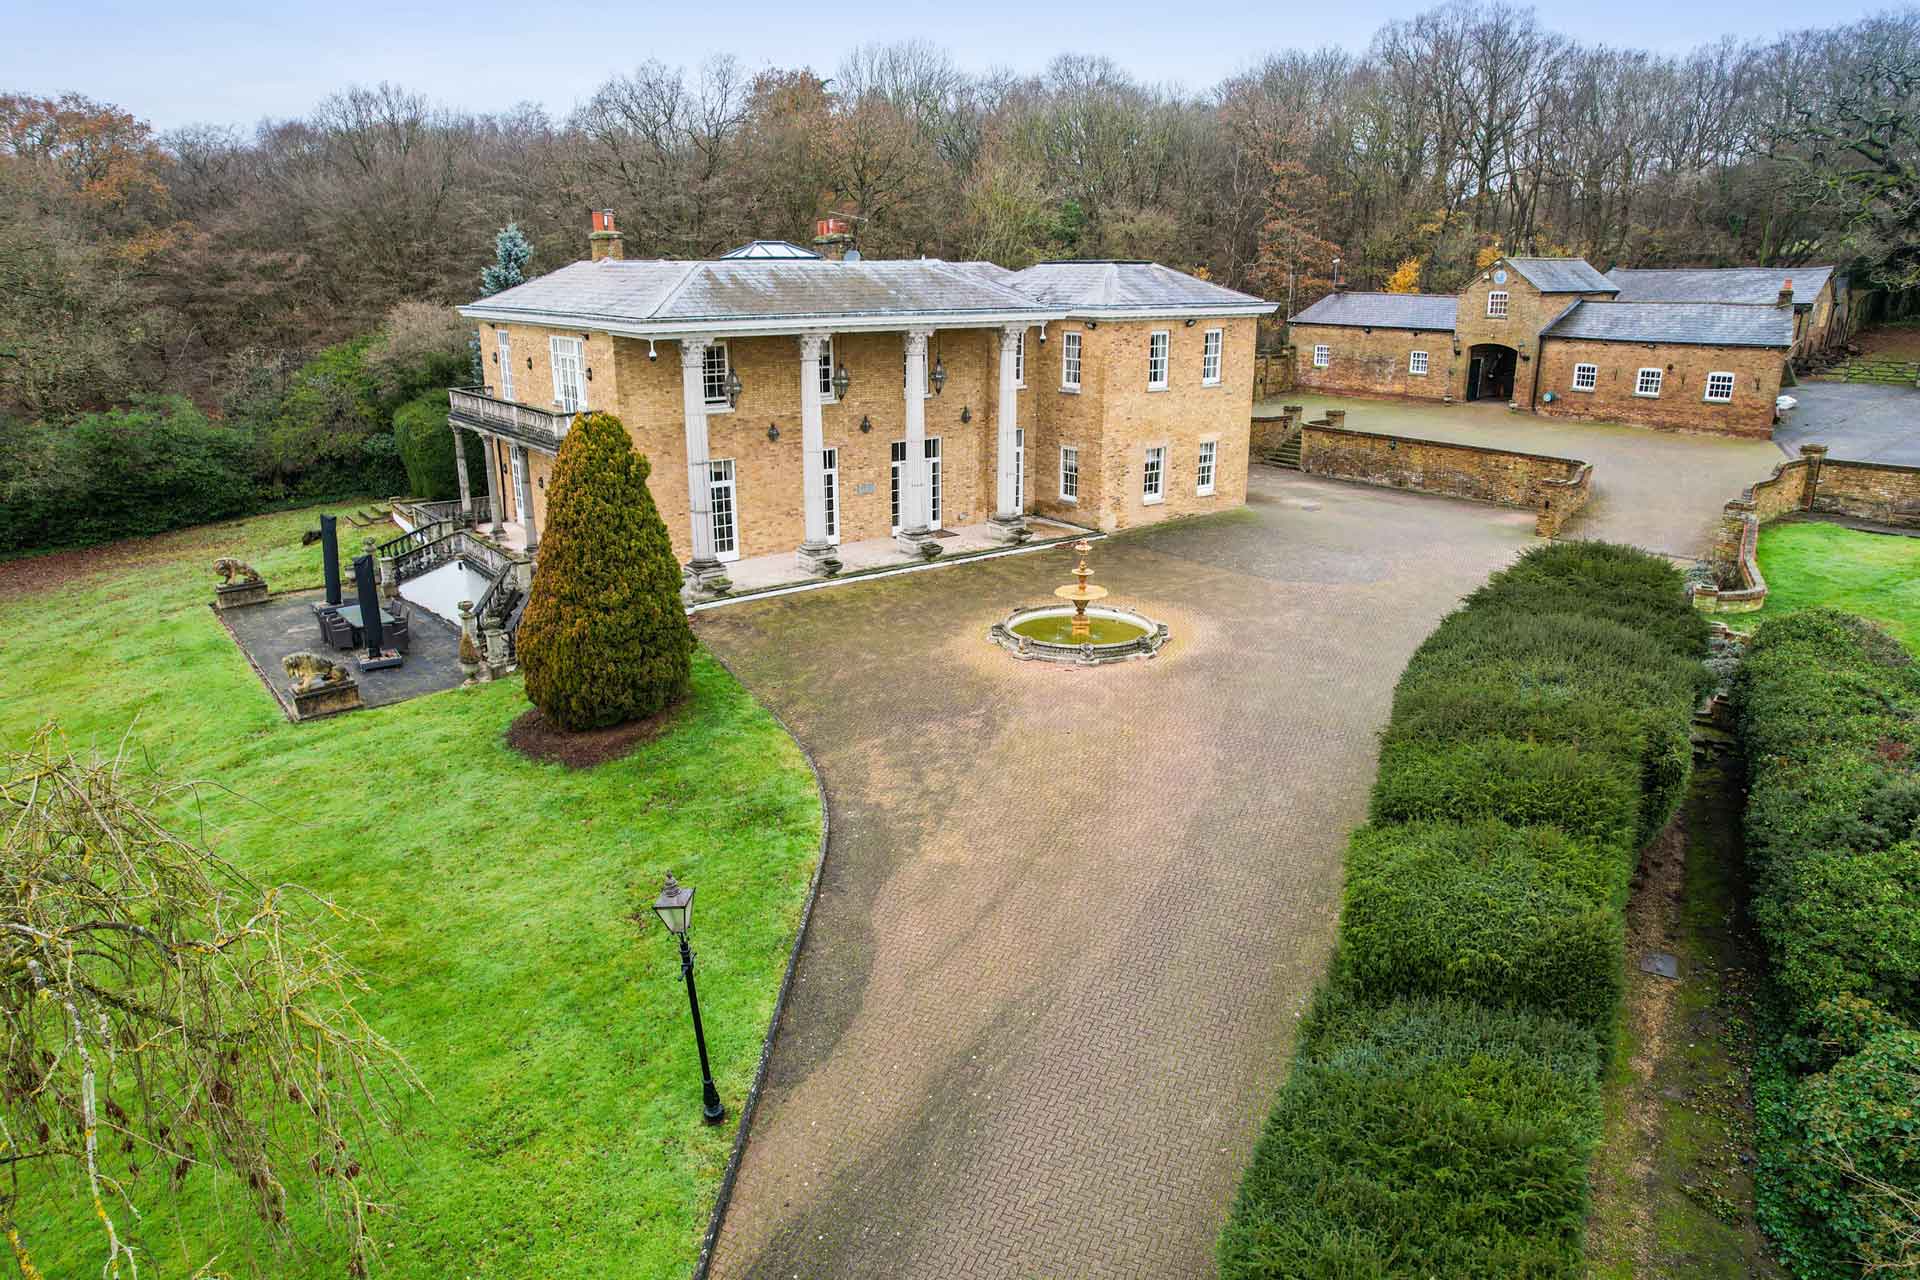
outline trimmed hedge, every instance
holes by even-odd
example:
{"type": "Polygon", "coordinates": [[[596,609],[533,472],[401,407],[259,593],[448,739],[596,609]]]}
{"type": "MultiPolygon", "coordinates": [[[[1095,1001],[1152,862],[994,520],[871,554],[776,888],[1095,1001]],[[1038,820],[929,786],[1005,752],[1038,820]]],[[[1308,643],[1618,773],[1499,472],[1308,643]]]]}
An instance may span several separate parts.
{"type": "Polygon", "coordinates": [[[1600,1102],[1596,1046],[1589,1031],[1555,1019],[1488,1009],[1463,1001],[1408,1001],[1370,1012],[1354,1031],[1298,1062],[1263,1131],[1219,1245],[1221,1279],[1422,1276],[1572,1277],[1579,1274],[1587,1200],[1586,1164],[1598,1133],[1600,1102]]]}
{"type": "Polygon", "coordinates": [[[1490,1007],[1524,1008],[1555,1015],[1604,1032],[1622,995],[1624,975],[1622,913],[1632,866],[1617,848],[1583,844],[1551,826],[1519,827],[1488,821],[1470,825],[1430,824],[1360,829],[1349,844],[1338,970],[1341,980],[1375,996],[1464,996],[1490,1007]]]}
{"type": "Polygon", "coordinates": [[[1757,632],[1734,686],[1750,788],[1746,824],[1755,926],[1770,957],[1777,1008],[1757,1080],[1760,1216],[1791,1270],[1808,1280],[1838,1280],[1920,1261],[1920,1237],[1911,1206],[1920,1199],[1920,668],[1894,640],[1863,620],[1823,609],[1766,622],[1757,632]]]}
{"type": "Polygon", "coordinates": [[[1371,801],[1372,825],[1353,834],[1334,972],[1302,1025],[1296,1065],[1269,1118],[1218,1248],[1223,1277],[1569,1277],[1582,1274],[1587,1162],[1602,1124],[1599,1073],[1624,985],[1623,910],[1638,849],[1669,820],[1691,776],[1690,713],[1705,687],[1706,624],[1687,605],[1680,576],[1664,559],[1626,548],[1574,542],[1536,548],[1490,580],[1424,642],[1399,681],[1371,801]]]}

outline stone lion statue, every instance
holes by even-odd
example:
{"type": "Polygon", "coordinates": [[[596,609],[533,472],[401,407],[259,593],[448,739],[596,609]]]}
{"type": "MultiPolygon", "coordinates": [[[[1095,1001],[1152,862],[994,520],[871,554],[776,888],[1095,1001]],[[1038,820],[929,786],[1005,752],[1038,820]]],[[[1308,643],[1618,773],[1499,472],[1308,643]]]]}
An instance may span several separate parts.
{"type": "Polygon", "coordinates": [[[292,683],[293,693],[311,693],[324,686],[344,683],[349,679],[347,669],[327,657],[310,652],[303,651],[286,655],[282,660],[283,669],[292,683]]]}
{"type": "Polygon", "coordinates": [[[247,584],[262,582],[261,575],[249,565],[237,559],[229,558],[219,558],[214,563],[214,572],[221,576],[223,585],[231,585],[237,575],[242,583],[247,584]]]}

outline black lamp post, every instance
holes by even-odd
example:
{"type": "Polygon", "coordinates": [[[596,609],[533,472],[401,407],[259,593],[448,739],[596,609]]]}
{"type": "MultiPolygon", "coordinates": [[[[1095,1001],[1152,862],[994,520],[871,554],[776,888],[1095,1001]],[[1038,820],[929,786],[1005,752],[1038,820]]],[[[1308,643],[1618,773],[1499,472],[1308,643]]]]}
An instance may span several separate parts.
{"type": "Polygon", "coordinates": [[[687,940],[694,889],[677,885],[670,873],[653,908],[667,930],[677,938],[680,947],[683,978],[687,987],[703,1082],[703,1121],[709,1125],[721,1122],[726,1114],[712,1078],[694,979],[694,957],[687,940]]]}

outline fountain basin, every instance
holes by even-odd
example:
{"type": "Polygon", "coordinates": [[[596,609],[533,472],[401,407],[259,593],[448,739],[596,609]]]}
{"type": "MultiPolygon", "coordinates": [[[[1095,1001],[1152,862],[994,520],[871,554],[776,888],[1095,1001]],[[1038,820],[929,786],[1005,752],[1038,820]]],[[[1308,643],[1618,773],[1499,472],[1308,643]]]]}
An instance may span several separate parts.
{"type": "Polygon", "coordinates": [[[1136,612],[1115,606],[1091,605],[1085,610],[1092,634],[1086,642],[1074,642],[1068,638],[1075,608],[1069,604],[1016,609],[989,629],[988,638],[1020,659],[1091,665],[1155,656],[1170,636],[1167,627],[1136,612]]]}

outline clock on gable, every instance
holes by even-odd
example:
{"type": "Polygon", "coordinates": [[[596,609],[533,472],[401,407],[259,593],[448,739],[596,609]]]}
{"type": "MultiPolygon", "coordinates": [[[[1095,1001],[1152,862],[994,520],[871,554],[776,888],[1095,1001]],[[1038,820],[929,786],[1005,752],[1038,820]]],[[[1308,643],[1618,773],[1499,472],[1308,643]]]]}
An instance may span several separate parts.
{"type": "Polygon", "coordinates": [[[1493,281],[1497,284],[1505,284],[1508,280],[1508,273],[1504,268],[1493,272],[1493,281]]]}

